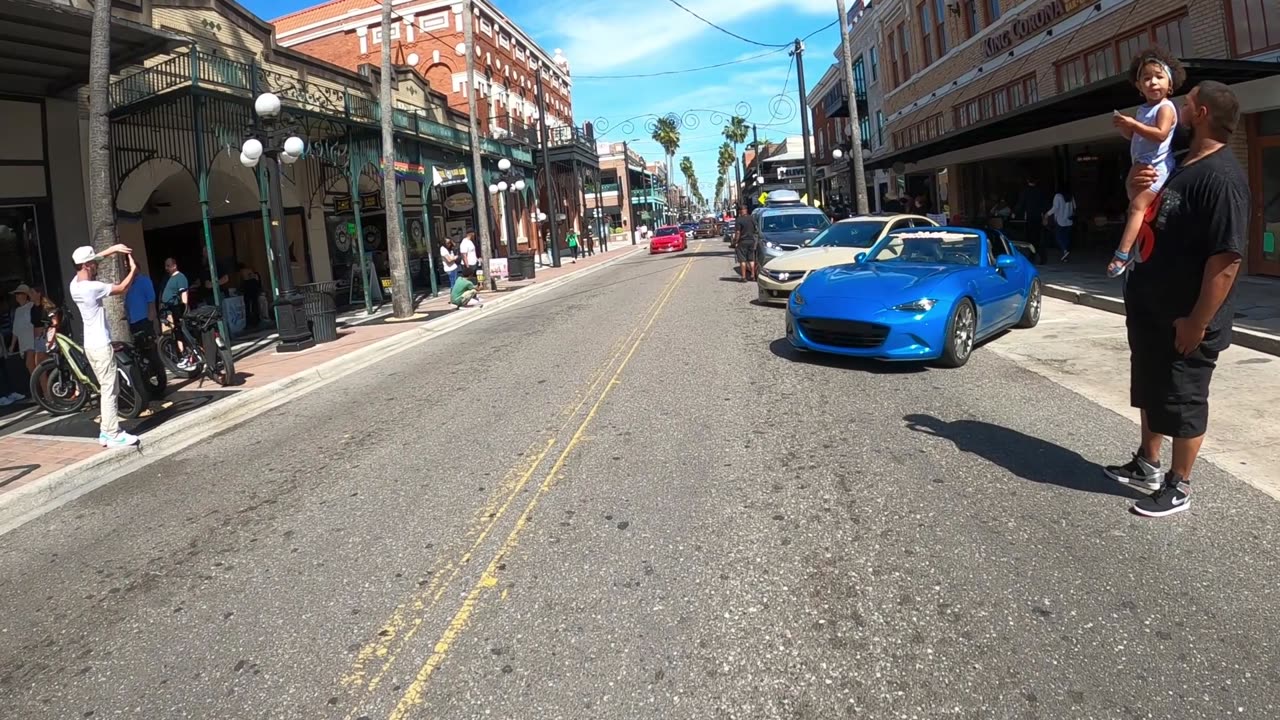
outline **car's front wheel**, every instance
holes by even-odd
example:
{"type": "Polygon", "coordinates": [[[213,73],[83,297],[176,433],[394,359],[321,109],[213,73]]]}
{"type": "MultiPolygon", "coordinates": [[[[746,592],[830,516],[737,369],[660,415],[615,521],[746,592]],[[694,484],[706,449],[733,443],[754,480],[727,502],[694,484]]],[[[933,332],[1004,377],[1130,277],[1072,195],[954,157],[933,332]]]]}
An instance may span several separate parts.
{"type": "Polygon", "coordinates": [[[1042,309],[1042,289],[1040,280],[1037,278],[1032,281],[1024,307],[1024,311],[1016,327],[1026,329],[1033,328],[1038,324],[1042,309]]]}
{"type": "Polygon", "coordinates": [[[943,353],[939,361],[942,366],[950,368],[957,368],[966,364],[970,357],[974,346],[976,333],[976,313],[973,303],[966,298],[959,301],[954,308],[948,324],[943,353]]]}

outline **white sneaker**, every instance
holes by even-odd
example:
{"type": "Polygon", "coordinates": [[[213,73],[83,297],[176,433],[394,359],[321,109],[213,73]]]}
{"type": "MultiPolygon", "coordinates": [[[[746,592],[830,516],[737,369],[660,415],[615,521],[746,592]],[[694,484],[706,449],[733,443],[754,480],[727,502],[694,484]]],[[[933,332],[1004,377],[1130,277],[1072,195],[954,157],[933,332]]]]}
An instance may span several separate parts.
{"type": "Polygon", "coordinates": [[[134,446],[140,442],[139,438],[124,431],[120,431],[113,437],[109,436],[104,433],[100,433],[99,438],[99,444],[104,447],[111,448],[134,446]]]}

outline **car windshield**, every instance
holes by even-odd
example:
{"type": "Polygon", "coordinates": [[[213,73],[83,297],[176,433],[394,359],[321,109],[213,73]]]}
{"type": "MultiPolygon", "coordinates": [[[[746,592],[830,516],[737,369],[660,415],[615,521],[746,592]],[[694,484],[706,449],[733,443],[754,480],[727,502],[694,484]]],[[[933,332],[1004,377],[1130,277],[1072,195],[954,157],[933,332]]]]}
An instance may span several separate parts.
{"type": "Polygon", "coordinates": [[[981,239],[977,234],[946,231],[925,231],[916,230],[891,233],[868,253],[867,262],[887,263],[891,262],[951,265],[980,265],[981,251],[981,239]]]}
{"type": "Polygon", "coordinates": [[[801,213],[780,213],[768,214],[763,217],[761,231],[768,232],[808,231],[815,232],[820,231],[828,227],[830,223],[826,216],[820,212],[803,212],[801,213]]]}
{"type": "Polygon", "coordinates": [[[885,225],[884,221],[860,221],[836,223],[830,226],[816,237],[806,243],[806,247],[828,247],[869,248],[874,245],[885,225]]]}
{"type": "Polygon", "coordinates": [[[656,232],[656,236],[668,236],[677,235],[680,231],[679,227],[670,226],[659,228],[656,232]]]}

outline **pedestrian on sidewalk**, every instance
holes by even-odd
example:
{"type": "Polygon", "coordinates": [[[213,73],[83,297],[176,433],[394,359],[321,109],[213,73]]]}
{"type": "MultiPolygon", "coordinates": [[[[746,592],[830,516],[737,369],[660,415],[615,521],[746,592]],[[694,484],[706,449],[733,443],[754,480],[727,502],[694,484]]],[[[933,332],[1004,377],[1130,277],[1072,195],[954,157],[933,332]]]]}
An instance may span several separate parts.
{"type": "Polygon", "coordinates": [[[459,246],[459,253],[462,259],[463,271],[469,270],[473,271],[479,264],[475,242],[475,231],[467,231],[459,246]]]}
{"type": "Polygon", "coordinates": [[[1046,263],[1046,253],[1043,240],[1043,224],[1042,219],[1050,206],[1046,200],[1034,177],[1028,176],[1025,185],[1015,209],[1015,214],[1024,220],[1025,232],[1025,241],[1034,246],[1036,255],[1035,261],[1039,266],[1046,263]]]}
{"type": "Polygon", "coordinates": [[[458,277],[458,264],[459,258],[452,238],[446,238],[440,249],[441,265],[448,278],[449,287],[452,288],[458,277]]]}
{"type": "Polygon", "coordinates": [[[165,259],[164,266],[167,278],[160,298],[162,317],[165,323],[169,324],[173,333],[180,359],[177,366],[186,371],[194,367],[194,362],[187,354],[179,324],[190,305],[190,284],[187,277],[179,268],[175,258],[170,257],[165,259]]]}
{"type": "MultiPolygon", "coordinates": [[[[1191,146],[1179,167],[1169,177],[1159,198],[1147,209],[1142,234],[1151,233],[1151,251],[1145,261],[1132,267],[1125,295],[1126,322],[1131,359],[1131,405],[1141,410],[1141,445],[1128,464],[1104,468],[1107,476],[1122,483],[1155,491],[1131,507],[1136,514],[1159,518],[1190,508],[1191,473],[1207,429],[1210,382],[1220,353],[1229,347],[1232,333],[1234,285],[1247,241],[1250,217],[1248,179],[1228,144],[1239,123],[1239,102],[1231,90],[1220,82],[1206,81],[1194,88],[1184,99],[1179,121],[1193,129],[1191,146]],[[1163,436],[1172,437],[1172,463],[1167,474],[1159,465],[1163,436]]],[[[1140,193],[1162,180],[1162,169],[1144,165],[1131,174],[1132,191],[1140,193]]]]}
{"type": "Polygon", "coordinates": [[[77,271],[70,285],[70,296],[78,308],[83,324],[83,347],[99,383],[100,393],[100,434],[98,440],[103,447],[123,447],[138,444],[138,438],[120,429],[117,414],[117,369],[103,301],[109,296],[125,294],[134,281],[137,273],[137,266],[128,247],[122,244],[116,244],[99,254],[89,246],[78,247],[71,255],[77,271]],[[130,270],[121,282],[112,285],[96,280],[99,261],[117,254],[125,254],[130,270]]]}
{"type": "MultiPolygon", "coordinates": [[[[38,364],[47,358],[47,331],[50,324],[50,315],[57,308],[44,296],[41,288],[21,284],[12,293],[18,306],[13,315],[13,338],[11,350],[16,350],[20,355],[28,375],[32,374],[38,364]]],[[[18,392],[10,392],[7,396],[13,401],[21,400],[25,395],[18,392]]]]}
{"type": "Polygon", "coordinates": [[[131,332],[135,335],[149,331],[158,332],[155,289],[151,279],[144,273],[139,273],[130,286],[125,296],[125,304],[127,316],[131,332]]]}
{"type": "Polygon", "coordinates": [[[1046,228],[1051,228],[1056,243],[1061,253],[1061,262],[1067,262],[1070,254],[1071,246],[1071,235],[1076,207],[1074,199],[1069,187],[1065,180],[1059,180],[1050,209],[1043,215],[1042,222],[1046,228]]]}
{"type": "Polygon", "coordinates": [[[574,229],[570,228],[566,237],[566,242],[571,253],[572,261],[575,265],[579,254],[579,241],[577,233],[574,229]]]}

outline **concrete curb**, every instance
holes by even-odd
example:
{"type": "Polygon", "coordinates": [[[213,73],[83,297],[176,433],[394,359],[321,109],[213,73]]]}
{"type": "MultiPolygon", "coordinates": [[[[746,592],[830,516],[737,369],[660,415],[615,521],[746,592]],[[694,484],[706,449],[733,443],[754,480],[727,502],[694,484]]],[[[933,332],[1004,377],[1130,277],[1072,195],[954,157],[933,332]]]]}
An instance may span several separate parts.
{"type": "MultiPolygon", "coordinates": [[[[1045,283],[1043,287],[1044,295],[1058,299],[1120,315],[1125,315],[1124,299],[1092,293],[1072,287],[1045,283]]],[[[1236,327],[1232,330],[1232,344],[1244,347],[1263,353],[1280,356],[1280,336],[1273,335],[1254,330],[1236,327]]]]}
{"type": "Polygon", "coordinates": [[[381,340],[267,385],[243,392],[207,407],[189,412],[147,433],[141,448],[104,452],[52,473],[37,481],[0,497],[0,536],[76,498],[155,461],[176,453],[203,439],[232,428],[248,418],[277,407],[352,373],[439,336],[509,309],[558,287],[596,272],[637,254],[647,247],[642,245],[600,263],[539,284],[517,289],[509,295],[495,297],[487,303],[484,311],[453,313],[400,334],[381,340]]]}

